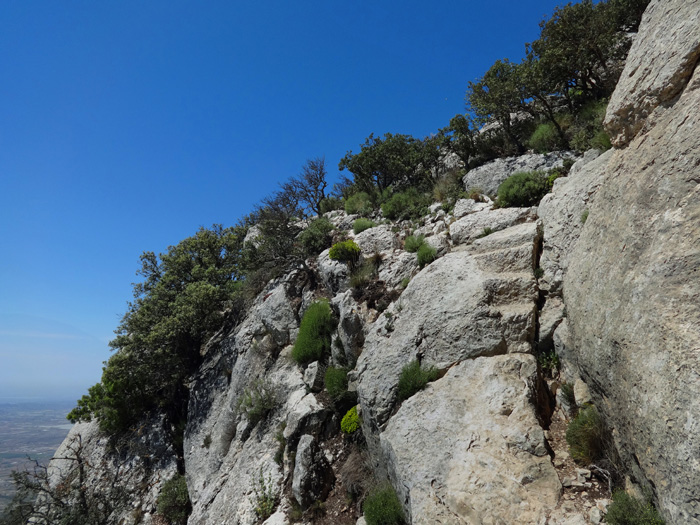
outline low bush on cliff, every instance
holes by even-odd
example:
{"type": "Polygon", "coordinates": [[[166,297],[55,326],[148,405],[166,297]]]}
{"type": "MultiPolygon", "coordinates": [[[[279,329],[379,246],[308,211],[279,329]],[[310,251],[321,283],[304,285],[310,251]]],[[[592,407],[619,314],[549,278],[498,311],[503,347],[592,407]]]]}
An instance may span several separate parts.
{"type": "Polygon", "coordinates": [[[419,248],[425,244],[424,235],[419,235],[417,236],[411,235],[406,238],[404,245],[405,249],[408,253],[413,253],[417,252],[419,248]]]}
{"type": "Polygon", "coordinates": [[[327,219],[322,217],[312,221],[306,229],[300,233],[298,239],[303,248],[305,255],[310,256],[317,255],[331,245],[332,239],[332,232],[335,226],[327,219]]]}
{"type": "Polygon", "coordinates": [[[310,305],[303,317],[300,326],[298,335],[291,354],[292,358],[299,364],[306,364],[320,359],[330,351],[331,346],[331,335],[334,328],[335,324],[330,306],[327,300],[321,300],[310,305]]]}
{"type": "Polygon", "coordinates": [[[431,246],[427,244],[422,244],[418,249],[416,253],[417,259],[418,264],[421,269],[435,260],[437,256],[436,250],[431,246]]]}
{"type": "Polygon", "coordinates": [[[165,483],[158,497],[157,504],[158,513],[167,519],[172,525],[182,525],[186,524],[191,507],[185,476],[177,474],[165,483]]]}
{"type": "Polygon", "coordinates": [[[394,489],[389,485],[385,485],[377,488],[370,493],[365,500],[363,507],[364,516],[368,525],[400,525],[405,523],[405,517],[402,506],[394,489]]]}
{"type": "Polygon", "coordinates": [[[590,465],[603,456],[605,449],[605,439],[606,433],[604,424],[602,419],[595,407],[591,405],[580,410],[576,417],[572,420],[567,429],[566,434],[566,440],[569,445],[572,458],[577,462],[584,465],[590,465]]]}
{"type": "Polygon", "coordinates": [[[376,226],[376,223],[369,219],[365,218],[359,218],[354,221],[353,226],[353,233],[358,234],[366,230],[376,226]]]}
{"type": "Polygon", "coordinates": [[[359,192],[349,196],[345,202],[345,209],[346,213],[351,215],[353,214],[368,215],[374,212],[374,206],[368,193],[364,192],[359,192]]]}
{"type": "Polygon", "coordinates": [[[360,258],[361,250],[359,246],[352,240],[347,240],[336,243],[332,246],[329,252],[329,258],[335,260],[346,263],[353,268],[356,265],[360,258]]]}
{"type": "Polygon", "coordinates": [[[439,371],[433,367],[423,368],[417,359],[403,367],[398,383],[398,396],[399,400],[405,400],[424,388],[428,383],[436,380],[439,376],[439,371]]]}
{"type": "Polygon", "coordinates": [[[661,517],[656,509],[650,501],[641,501],[631,496],[621,489],[613,493],[612,502],[608,508],[606,516],[606,523],[613,525],[665,525],[665,521],[661,517]]]}
{"type": "Polygon", "coordinates": [[[423,216],[428,213],[428,207],[431,199],[427,196],[421,193],[415,188],[411,188],[403,192],[396,193],[386,200],[381,206],[384,217],[393,220],[415,219],[423,216]]]}
{"type": "Polygon", "coordinates": [[[537,205],[544,196],[550,189],[547,181],[547,177],[541,172],[537,171],[523,172],[516,173],[507,178],[498,188],[498,196],[497,205],[500,207],[528,207],[537,205]]]}
{"type": "Polygon", "coordinates": [[[273,410],[277,402],[277,397],[274,387],[266,381],[261,379],[256,379],[249,388],[246,388],[238,401],[238,410],[244,414],[252,426],[254,426],[263,419],[273,410]]]}
{"type": "Polygon", "coordinates": [[[357,431],[360,427],[360,419],[359,415],[357,411],[357,406],[354,406],[347,412],[341,421],[341,431],[347,434],[351,434],[357,431]]]}

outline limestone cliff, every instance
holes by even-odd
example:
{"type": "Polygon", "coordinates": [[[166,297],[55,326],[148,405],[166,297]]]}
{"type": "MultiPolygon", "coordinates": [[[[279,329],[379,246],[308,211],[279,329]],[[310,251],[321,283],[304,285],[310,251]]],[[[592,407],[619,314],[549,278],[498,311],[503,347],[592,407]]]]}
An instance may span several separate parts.
{"type": "MultiPolygon", "coordinates": [[[[297,270],[267,284],[238,326],[224,328],[203,348],[204,364],[190,380],[190,401],[182,459],[160,441],[157,420],[143,428],[123,461],[129,506],[114,511],[113,523],[164,523],[155,506],[157,495],[179,461],[184,467],[192,508],[188,524],[255,524],[284,524],[292,522],[354,524],[361,518],[361,506],[345,497],[360,494],[371,484],[391,483],[410,524],[598,524],[608,502],[607,484],[591,479],[591,472],[575,468],[560,437],[568,416],[560,385],[564,380],[575,386],[578,403],[592,399],[606,420],[628,481],[647,489],[670,524],[700,523],[700,379],[700,276],[700,76],[695,67],[700,54],[700,0],[655,1],[649,5],[606,118],[616,149],[585,154],[537,208],[495,209],[490,199],[460,201],[448,212],[437,205],[418,223],[386,223],[352,234],[353,217],[339,211],[328,214],[339,236],[353,238],[377,269],[370,283],[352,286],[347,265],[330,259],[328,249],[297,270]],[[304,313],[319,298],[327,298],[337,320],[331,356],[301,367],[289,357],[304,313]],[[407,399],[399,399],[398,383],[403,367],[415,361],[437,370],[437,379],[407,399]],[[332,402],[323,386],[323,371],[328,365],[347,366],[351,403],[332,402]],[[422,268],[403,245],[409,233],[424,235],[439,257],[422,268]],[[361,439],[340,433],[340,419],[356,398],[362,423],[361,439]],[[555,349],[562,362],[561,378],[553,382],[536,358],[555,349]],[[245,403],[252,395],[270,402],[263,414],[246,411],[245,403]]],[[[61,451],[65,457],[79,434],[92,464],[113,464],[119,456],[92,424],[75,427],[61,451]]],[[[529,155],[526,159],[507,159],[483,166],[464,181],[467,189],[523,164],[550,167],[562,157],[529,155]]],[[[54,461],[54,483],[60,483],[71,460],[54,461]]]]}

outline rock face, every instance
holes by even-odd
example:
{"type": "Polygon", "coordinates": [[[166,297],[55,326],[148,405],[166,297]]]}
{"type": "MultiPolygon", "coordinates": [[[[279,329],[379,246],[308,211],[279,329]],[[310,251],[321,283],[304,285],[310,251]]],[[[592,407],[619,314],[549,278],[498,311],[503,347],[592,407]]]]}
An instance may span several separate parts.
{"type": "Polygon", "coordinates": [[[615,429],[619,451],[639,482],[654,488],[663,514],[672,523],[700,523],[700,476],[700,431],[700,230],[700,70],[694,68],[700,41],[699,2],[678,0],[652,2],[642,24],[607,120],[620,143],[628,146],[611,154],[605,177],[590,208],[589,218],[571,255],[564,286],[572,342],[582,376],[591,390],[591,395],[615,429]]]}
{"type": "Polygon", "coordinates": [[[560,293],[564,275],[567,271],[572,249],[578,239],[590,213],[590,206],[597,190],[605,177],[608,162],[612,154],[611,150],[593,160],[583,158],[573,165],[569,176],[556,179],[552,192],[543,198],[538,209],[538,214],[543,223],[545,239],[540,264],[551,293],[560,293]]]}
{"type": "Polygon", "coordinates": [[[629,143],[642,128],[646,120],[656,108],[672,103],[682,92],[688,83],[700,57],[700,18],[698,14],[700,3],[696,0],[682,1],[653,1],[645,12],[639,33],[641,37],[634,41],[618,84],[609,104],[605,121],[605,125],[615,146],[622,147],[629,143]]]}
{"type": "Polygon", "coordinates": [[[499,185],[510,176],[517,172],[541,170],[548,170],[562,166],[564,158],[575,158],[575,154],[571,152],[559,152],[544,154],[530,154],[514,157],[498,159],[471,170],[464,176],[463,181],[466,190],[478,189],[483,193],[490,196],[496,195],[499,185]]]}

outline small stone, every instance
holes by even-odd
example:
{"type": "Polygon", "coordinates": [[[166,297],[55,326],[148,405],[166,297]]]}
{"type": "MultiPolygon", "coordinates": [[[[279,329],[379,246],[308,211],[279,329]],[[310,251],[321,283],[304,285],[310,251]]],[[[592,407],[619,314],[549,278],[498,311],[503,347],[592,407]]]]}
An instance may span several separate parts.
{"type": "Polygon", "coordinates": [[[565,460],[558,456],[554,458],[553,463],[555,467],[559,468],[565,465],[565,460]]]}
{"type": "Polygon", "coordinates": [[[589,520],[592,524],[597,525],[601,523],[602,519],[602,515],[601,511],[597,507],[593,507],[589,512],[589,520]]]}
{"type": "Polygon", "coordinates": [[[568,477],[564,477],[561,482],[562,486],[567,488],[572,487],[572,485],[574,482],[573,478],[566,476],[568,477]]]}

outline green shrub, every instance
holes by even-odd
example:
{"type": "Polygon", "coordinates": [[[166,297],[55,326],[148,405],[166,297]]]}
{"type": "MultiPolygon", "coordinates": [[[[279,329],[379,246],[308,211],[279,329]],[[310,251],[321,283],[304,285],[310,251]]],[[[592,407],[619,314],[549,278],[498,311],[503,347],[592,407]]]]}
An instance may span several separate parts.
{"type": "Polygon", "coordinates": [[[432,262],[436,259],[437,253],[435,249],[431,246],[427,244],[424,244],[418,248],[417,253],[417,261],[421,269],[432,262]]]}
{"type": "MultiPolygon", "coordinates": [[[[540,354],[538,358],[538,362],[543,372],[547,375],[552,374],[559,369],[560,362],[558,357],[554,350],[540,354]]],[[[537,270],[542,270],[539,267],[535,272],[537,277],[537,270]]]]}
{"type": "Polygon", "coordinates": [[[366,498],[363,505],[363,510],[364,516],[368,525],[400,525],[405,523],[405,516],[400,502],[393,487],[386,485],[373,490],[366,498]]]}
{"type": "Polygon", "coordinates": [[[605,151],[609,150],[612,146],[610,138],[607,132],[602,130],[594,134],[595,135],[591,138],[590,145],[591,148],[599,149],[605,151]]]}
{"type": "Polygon", "coordinates": [[[319,205],[320,211],[322,215],[331,211],[338,210],[343,208],[343,203],[341,199],[334,197],[327,197],[322,199],[319,205]]]}
{"type": "Polygon", "coordinates": [[[320,359],[330,351],[331,339],[331,335],[334,328],[334,322],[331,309],[327,300],[321,300],[310,305],[303,317],[300,326],[298,335],[291,354],[292,358],[299,364],[305,364],[320,359]]]}
{"type": "Polygon", "coordinates": [[[171,523],[177,525],[185,525],[191,509],[190,501],[185,476],[177,474],[172,478],[165,482],[158,497],[157,504],[158,513],[164,517],[171,523]]]}
{"type": "Polygon", "coordinates": [[[428,213],[428,206],[430,199],[420,193],[414,188],[410,188],[403,192],[393,194],[390,198],[383,203],[381,207],[384,217],[393,220],[415,219],[428,213]]]}
{"type": "Polygon", "coordinates": [[[577,462],[587,466],[603,456],[605,445],[605,429],[602,419],[593,405],[583,408],[571,422],[567,428],[566,439],[569,445],[572,458],[577,462]]]}
{"type": "Polygon", "coordinates": [[[369,195],[365,192],[358,192],[347,198],[345,202],[345,210],[347,214],[351,214],[370,215],[374,210],[374,206],[369,195]]]}
{"type": "Polygon", "coordinates": [[[399,400],[405,400],[424,388],[428,383],[436,380],[439,376],[439,372],[435,367],[422,368],[417,359],[403,367],[398,383],[398,396],[399,400]]]}
{"type": "Polygon", "coordinates": [[[406,277],[402,279],[401,283],[401,287],[405,289],[408,285],[410,282],[411,278],[410,277],[406,277]]]}
{"type": "Polygon", "coordinates": [[[581,215],[581,223],[584,224],[585,224],[589,215],[589,211],[587,208],[581,215]]]}
{"type": "Polygon", "coordinates": [[[649,501],[645,502],[639,500],[631,496],[622,490],[618,490],[613,493],[612,500],[606,515],[606,523],[613,525],[664,525],[665,521],[661,517],[655,507],[649,501]]]}
{"type": "Polygon", "coordinates": [[[554,125],[550,122],[539,124],[529,139],[529,146],[538,153],[545,153],[558,150],[559,149],[560,138],[554,125]]]}
{"type": "Polygon", "coordinates": [[[327,368],[324,377],[324,384],[332,400],[337,401],[341,400],[347,392],[348,381],[347,378],[347,370],[344,368],[337,368],[332,366],[327,368]]]}
{"type": "Polygon", "coordinates": [[[336,243],[332,246],[329,252],[329,256],[331,259],[346,263],[352,266],[358,262],[361,251],[360,247],[352,240],[347,240],[336,243]]]}
{"type": "Polygon", "coordinates": [[[238,410],[245,414],[251,425],[254,426],[266,417],[274,408],[277,402],[275,389],[269,383],[261,379],[256,379],[252,384],[250,388],[246,388],[238,401],[238,410]]]}
{"type": "Polygon", "coordinates": [[[543,268],[539,267],[537,267],[534,271],[534,275],[536,279],[539,279],[543,277],[545,273],[545,271],[543,268]]]}
{"type": "Polygon", "coordinates": [[[334,229],[333,225],[327,218],[319,218],[312,221],[304,231],[300,233],[298,239],[303,248],[305,255],[310,256],[318,254],[330,246],[332,239],[331,233],[334,229]]]}
{"type": "Polygon", "coordinates": [[[522,172],[516,173],[507,178],[498,188],[498,207],[527,207],[537,205],[542,198],[549,190],[547,179],[541,172],[534,171],[532,172],[522,172]]]}
{"type": "Polygon", "coordinates": [[[359,218],[354,221],[353,226],[353,232],[356,234],[362,233],[361,232],[376,226],[376,223],[369,219],[363,218],[359,218]]]}
{"type": "Polygon", "coordinates": [[[411,235],[406,238],[404,246],[406,251],[413,253],[417,252],[420,247],[425,244],[424,235],[415,236],[411,235]]]}
{"type": "Polygon", "coordinates": [[[351,434],[357,431],[360,427],[360,418],[357,411],[357,406],[353,406],[344,416],[341,421],[341,431],[347,434],[351,434]]]}

